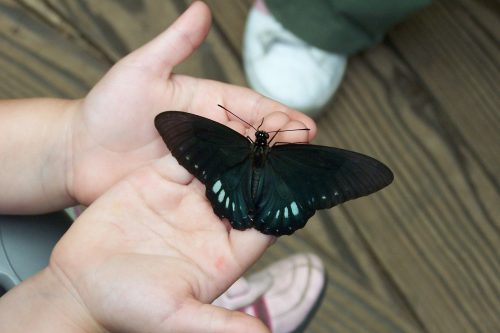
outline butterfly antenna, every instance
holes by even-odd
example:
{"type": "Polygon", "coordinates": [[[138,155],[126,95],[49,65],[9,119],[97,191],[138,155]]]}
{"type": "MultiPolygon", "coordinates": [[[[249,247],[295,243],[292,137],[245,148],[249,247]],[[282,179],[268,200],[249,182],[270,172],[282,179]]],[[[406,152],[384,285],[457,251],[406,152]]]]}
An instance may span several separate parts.
{"type": "Polygon", "coordinates": [[[271,138],[268,143],[269,145],[271,143],[276,136],[280,131],[279,129],[278,131],[272,131],[276,133],[271,137],[271,138]]]}
{"type": "Polygon", "coordinates": [[[275,138],[277,134],[282,132],[297,131],[304,130],[308,131],[311,129],[307,128],[301,128],[297,129],[293,129],[281,130],[281,129],[274,131],[270,131],[266,133],[275,133],[271,138],[269,141],[269,145],[271,143],[274,138],[275,138]]]}
{"type": "Polygon", "coordinates": [[[217,104],[218,106],[231,114],[237,118],[241,121],[246,124],[252,128],[256,131],[258,131],[258,129],[257,129],[252,125],[240,117],[223,106],[219,104],[217,104]]]}
{"type": "Polygon", "coordinates": [[[260,127],[263,125],[264,119],[263,117],[262,120],[260,124],[257,129],[258,130],[260,130],[260,127]]]}
{"type": "Polygon", "coordinates": [[[307,128],[302,128],[298,129],[293,129],[281,130],[281,129],[274,131],[268,131],[268,133],[272,133],[275,132],[277,133],[291,131],[297,131],[304,130],[308,131],[311,129],[307,128]]]}

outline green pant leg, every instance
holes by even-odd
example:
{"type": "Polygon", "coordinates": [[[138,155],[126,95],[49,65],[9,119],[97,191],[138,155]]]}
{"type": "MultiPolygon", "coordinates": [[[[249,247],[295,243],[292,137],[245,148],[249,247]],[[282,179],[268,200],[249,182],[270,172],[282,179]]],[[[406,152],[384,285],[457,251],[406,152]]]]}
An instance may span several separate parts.
{"type": "Polygon", "coordinates": [[[264,0],[267,6],[275,18],[288,30],[308,43],[324,50],[342,54],[351,54],[369,47],[382,39],[386,31],[412,13],[430,4],[432,0],[264,0]]]}

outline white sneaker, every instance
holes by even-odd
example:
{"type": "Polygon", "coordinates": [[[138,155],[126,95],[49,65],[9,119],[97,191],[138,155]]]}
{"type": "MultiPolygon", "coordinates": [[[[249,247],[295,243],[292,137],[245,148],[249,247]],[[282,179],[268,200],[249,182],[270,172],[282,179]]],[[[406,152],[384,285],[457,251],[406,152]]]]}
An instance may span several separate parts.
{"type": "Polygon", "coordinates": [[[325,271],[320,258],[312,254],[297,254],[273,264],[262,271],[252,275],[247,279],[241,278],[212,304],[232,310],[239,310],[259,318],[275,333],[289,333],[304,329],[318,306],[325,287],[325,271]]]}
{"type": "Polygon", "coordinates": [[[247,78],[251,87],[259,93],[312,116],[318,115],[336,91],[342,79],[347,62],[347,56],[327,52],[312,46],[303,41],[284,28],[273,16],[254,6],[250,11],[246,24],[243,50],[244,66],[247,78]]]}

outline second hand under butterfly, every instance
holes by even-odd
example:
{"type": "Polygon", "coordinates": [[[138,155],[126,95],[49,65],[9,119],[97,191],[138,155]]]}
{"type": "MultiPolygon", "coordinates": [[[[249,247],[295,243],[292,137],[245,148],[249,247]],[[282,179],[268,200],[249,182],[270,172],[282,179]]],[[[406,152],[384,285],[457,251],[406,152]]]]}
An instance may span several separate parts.
{"type": "Polygon", "coordinates": [[[206,196],[211,203],[216,215],[222,218],[228,218],[232,227],[241,230],[253,227],[264,233],[276,236],[290,234],[303,227],[309,218],[319,209],[329,208],[346,201],[378,191],[392,182],[393,175],[390,169],[382,163],[370,157],[354,152],[337,148],[309,144],[276,142],[272,147],[270,144],[278,133],[287,131],[308,130],[300,129],[269,131],[259,130],[264,121],[256,128],[224,107],[218,105],[255,130],[255,141],[215,121],[189,113],[176,111],[162,112],[155,117],[155,125],[172,154],[178,162],[203,183],[206,187],[206,196]],[[269,133],[275,133],[269,140],[269,133]]]}

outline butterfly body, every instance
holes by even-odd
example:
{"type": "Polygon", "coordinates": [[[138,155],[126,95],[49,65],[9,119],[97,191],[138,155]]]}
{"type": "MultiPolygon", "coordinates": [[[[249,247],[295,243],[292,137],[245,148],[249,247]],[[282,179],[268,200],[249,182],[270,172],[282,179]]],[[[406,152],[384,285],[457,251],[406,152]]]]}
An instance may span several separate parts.
{"type": "Polygon", "coordinates": [[[388,185],[393,179],[392,172],[382,163],[370,157],[357,153],[337,148],[305,144],[282,144],[269,146],[269,132],[257,129],[254,141],[225,126],[206,118],[184,112],[169,111],[158,114],[155,120],[155,125],[172,154],[180,164],[206,185],[206,195],[213,207],[215,214],[221,218],[227,218],[235,229],[243,230],[252,227],[266,234],[276,235],[290,234],[304,226],[308,219],[319,209],[329,208],[348,200],[372,193],[388,185]]]}
{"type": "Polygon", "coordinates": [[[268,141],[269,135],[266,131],[257,130],[255,134],[255,142],[252,142],[249,138],[253,152],[252,156],[254,168],[262,168],[266,160],[267,154],[270,148],[267,141],[268,141]]]}

